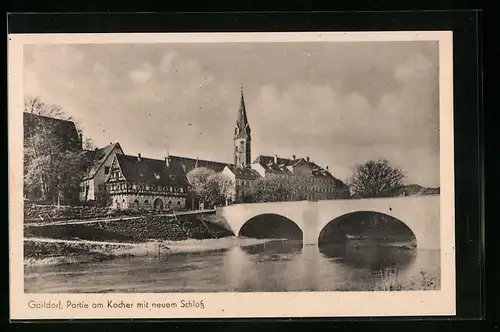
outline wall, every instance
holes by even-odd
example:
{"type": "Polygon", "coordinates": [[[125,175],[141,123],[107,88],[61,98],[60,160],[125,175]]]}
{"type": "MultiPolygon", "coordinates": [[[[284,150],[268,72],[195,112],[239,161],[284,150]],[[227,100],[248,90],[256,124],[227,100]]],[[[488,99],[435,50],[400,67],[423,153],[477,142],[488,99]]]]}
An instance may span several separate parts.
{"type": "Polygon", "coordinates": [[[93,200],[95,199],[94,188],[94,180],[92,179],[88,179],[80,182],[80,189],[79,196],[80,202],[84,202],[85,200],[90,201],[88,200],[93,200]]]}
{"type": "Polygon", "coordinates": [[[223,169],[222,173],[225,177],[226,176],[232,180],[233,185],[229,191],[228,194],[230,200],[234,201],[236,198],[236,188],[237,184],[236,183],[236,179],[235,175],[232,171],[231,172],[227,166],[223,169]]]}
{"type": "Polygon", "coordinates": [[[102,218],[111,214],[108,208],[90,207],[66,206],[58,208],[58,207],[51,205],[34,205],[26,204],[24,207],[24,222],[41,222],[40,216],[46,221],[52,221],[76,219],[81,219],[102,218]]]}
{"type": "Polygon", "coordinates": [[[123,153],[122,149],[117,146],[115,146],[104,162],[96,173],[94,177],[94,192],[92,198],[88,198],[91,199],[96,199],[96,195],[100,190],[99,186],[104,184],[109,174],[105,174],[105,167],[109,167],[111,173],[111,168],[114,158],[115,154],[123,154],[123,153]]]}
{"type": "Polygon", "coordinates": [[[312,168],[306,162],[302,161],[301,162],[293,167],[293,173],[297,175],[306,176],[311,176],[312,174],[312,168]]]}
{"type": "Polygon", "coordinates": [[[251,168],[255,170],[263,177],[265,177],[265,172],[266,174],[264,167],[258,163],[253,163],[252,165],[251,163],[251,168]]]}
{"type": "Polygon", "coordinates": [[[172,216],[146,216],[123,220],[96,222],[85,224],[73,224],[38,226],[39,227],[29,226],[24,228],[24,237],[38,237],[62,239],[81,239],[93,241],[128,242],[146,242],[152,240],[163,240],[176,241],[185,240],[189,238],[198,239],[218,238],[234,235],[230,231],[213,221],[214,213],[208,214],[195,214],[178,216],[178,223],[172,216]]]}
{"type": "Polygon", "coordinates": [[[112,207],[115,209],[132,209],[137,208],[135,200],[138,200],[139,204],[139,208],[143,209],[152,210],[155,199],[161,199],[163,202],[163,210],[167,210],[169,208],[168,203],[170,200],[172,203],[172,208],[182,210],[186,208],[186,198],[182,197],[151,195],[124,194],[123,194],[119,194],[115,195],[112,195],[112,207]],[[146,205],[146,199],[148,202],[146,205]]]}

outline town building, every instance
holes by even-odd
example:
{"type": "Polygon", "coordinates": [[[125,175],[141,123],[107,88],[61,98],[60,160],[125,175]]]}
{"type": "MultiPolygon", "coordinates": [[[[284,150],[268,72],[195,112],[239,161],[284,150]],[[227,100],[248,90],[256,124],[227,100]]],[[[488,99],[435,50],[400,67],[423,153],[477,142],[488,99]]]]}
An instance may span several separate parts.
{"type": "Polygon", "coordinates": [[[165,210],[181,210],[185,209],[188,186],[188,182],[186,178],[186,174],[179,163],[173,162],[168,156],[163,160],[152,159],[143,157],[139,154],[135,156],[120,154],[115,154],[106,183],[108,192],[112,203],[112,207],[119,210],[124,209],[165,210]]]}
{"type": "Polygon", "coordinates": [[[232,200],[237,201],[244,197],[251,185],[252,181],[273,176],[276,177],[293,179],[293,177],[301,177],[306,184],[306,186],[303,190],[308,200],[315,200],[345,198],[349,198],[349,188],[341,181],[332,176],[327,165],[325,169],[310,160],[309,157],[303,158],[297,158],[294,155],[291,159],[281,158],[276,155],[274,157],[261,155],[251,162],[251,128],[248,120],[244,98],[242,89],[233,140],[234,142],[234,165],[228,165],[224,168],[223,173],[233,180],[234,187],[232,191],[232,200]]]}
{"type": "Polygon", "coordinates": [[[276,154],[274,157],[261,155],[255,159],[251,166],[260,176],[265,177],[276,176],[284,178],[300,177],[302,181],[298,182],[298,185],[305,185],[302,191],[306,196],[308,200],[326,200],[344,198],[349,198],[350,194],[348,186],[331,174],[328,165],[324,168],[311,161],[309,157],[301,158],[294,156],[291,159],[279,157],[276,154]]]}
{"type": "Polygon", "coordinates": [[[105,184],[109,174],[110,174],[113,161],[116,154],[124,154],[124,153],[119,143],[111,143],[104,148],[87,151],[85,158],[90,161],[89,167],[86,170],[80,183],[80,195],[79,193],[80,202],[94,202],[102,206],[105,193],[105,184]]]}

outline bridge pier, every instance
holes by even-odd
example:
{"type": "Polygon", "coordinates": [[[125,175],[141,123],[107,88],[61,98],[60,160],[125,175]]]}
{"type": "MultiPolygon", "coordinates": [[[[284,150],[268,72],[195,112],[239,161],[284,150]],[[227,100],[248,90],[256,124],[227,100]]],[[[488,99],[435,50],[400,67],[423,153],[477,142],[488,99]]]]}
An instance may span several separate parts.
{"type": "Polygon", "coordinates": [[[303,245],[317,245],[318,243],[319,232],[318,227],[319,226],[318,209],[317,204],[309,202],[306,207],[305,205],[302,215],[302,220],[299,221],[303,234],[303,245]]]}
{"type": "Polygon", "coordinates": [[[310,232],[304,231],[303,234],[303,245],[318,245],[318,234],[315,233],[317,232],[310,232]]]}

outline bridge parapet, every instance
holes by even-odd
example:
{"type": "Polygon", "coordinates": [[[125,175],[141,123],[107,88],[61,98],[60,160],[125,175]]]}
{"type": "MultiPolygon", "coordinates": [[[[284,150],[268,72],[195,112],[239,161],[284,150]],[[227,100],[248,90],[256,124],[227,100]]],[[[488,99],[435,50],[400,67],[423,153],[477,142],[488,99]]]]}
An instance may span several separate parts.
{"type": "Polygon", "coordinates": [[[433,196],[412,196],[389,198],[332,200],[313,202],[309,201],[237,204],[218,209],[216,213],[225,218],[233,233],[237,235],[244,224],[256,216],[267,214],[276,214],[290,219],[300,227],[303,233],[304,244],[317,244],[318,238],[321,231],[327,224],[346,214],[362,211],[367,211],[385,214],[395,218],[407,225],[416,236],[418,248],[435,249],[440,249],[440,195],[433,196]]]}

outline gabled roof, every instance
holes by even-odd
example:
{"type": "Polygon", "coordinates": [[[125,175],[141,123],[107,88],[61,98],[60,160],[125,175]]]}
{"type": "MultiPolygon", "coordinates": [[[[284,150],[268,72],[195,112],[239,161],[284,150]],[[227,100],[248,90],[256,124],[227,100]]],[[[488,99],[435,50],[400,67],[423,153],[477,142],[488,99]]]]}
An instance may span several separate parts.
{"type": "Polygon", "coordinates": [[[261,176],[256,170],[249,168],[244,168],[236,167],[232,165],[227,165],[228,169],[235,175],[235,177],[239,179],[252,180],[261,178],[261,176]]]}
{"type": "Polygon", "coordinates": [[[86,151],[86,157],[92,161],[90,169],[84,179],[92,179],[100,169],[111,153],[115,148],[119,148],[121,151],[121,146],[117,143],[113,143],[103,148],[94,150],[86,151]]]}
{"type": "Polygon", "coordinates": [[[171,185],[184,186],[188,184],[185,174],[179,163],[170,162],[168,166],[164,160],[160,160],[128,155],[117,154],[115,158],[116,158],[121,169],[124,177],[129,181],[142,184],[171,185]]]}
{"type": "Polygon", "coordinates": [[[254,164],[257,163],[261,165],[267,172],[276,174],[289,175],[294,175],[287,167],[293,165],[295,160],[291,160],[286,158],[277,158],[277,163],[275,163],[275,158],[270,156],[260,155],[255,159],[254,164]]]}
{"type": "Polygon", "coordinates": [[[232,166],[231,164],[220,162],[204,160],[194,158],[190,158],[178,156],[170,156],[171,162],[178,164],[185,168],[185,173],[187,173],[196,167],[202,167],[210,169],[216,172],[220,172],[227,166],[232,166]]]}

